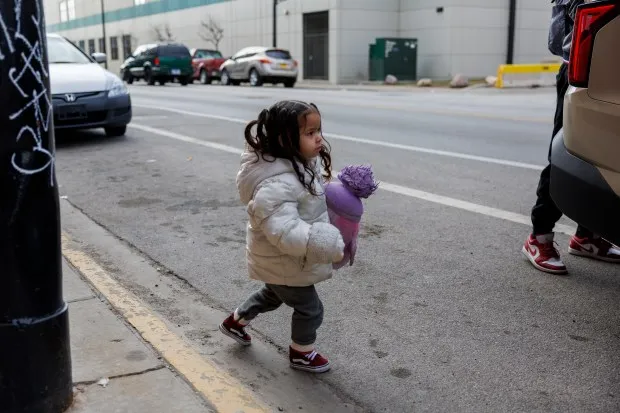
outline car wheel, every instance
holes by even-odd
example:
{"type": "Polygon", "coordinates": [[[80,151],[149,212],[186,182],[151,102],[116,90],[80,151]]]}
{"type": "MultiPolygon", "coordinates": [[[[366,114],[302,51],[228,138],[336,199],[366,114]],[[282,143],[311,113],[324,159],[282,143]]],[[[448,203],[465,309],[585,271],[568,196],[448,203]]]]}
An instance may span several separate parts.
{"type": "Polygon", "coordinates": [[[220,83],[223,85],[231,85],[232,83],[230,77],[230,76],[227,70],[223,70],[221,74],[221,76],[220,83]]]}
{"type": "Polygon", "coordinates": [[[150,69],[145,69],[144,76],[144,78],[148,85],[155,85],[155,82],[156,80],[152,73],[150,69]]]}
{"type": "Polygon", "coordinates": [[[107,127],[105,128],[105,132],[107,137],[120,137],[125,135],[127,128],[126,124],[125,126],[115,127],[107,127]]]}
{"type": "Polygon", "coordinates": [[[130,71],[124,71],[123,76],[123,81],[124,79],[127,84],[133,84],[134,80],[134,78],[130,71]]]}
{"type": "Polygon", "coordinates": [[[162,79],[161,78],[158,82],[160,86],[164,86],[167,83],[166,80],[162,79]]]}
{"type": "Polygon", "coordinates": [[[263,84],[262,78],[256,69],[252,69],[250,72],[249,77],[249,81],[251,86],[256,87],[262,86],[263,84]]]}
{"type": "Polygon", "coordinates": [[[292,88],[294,87],[296,82],[294,81],[285,81],[284,84],[285,88],[292,88]]]}
{"type": "Polygon", "coordinates": [[[203,69],[200,73],[200,83],[204,85],[213,83],[212,82],[212,80],[210,76],[208,75],[207,71],[203,69]]]}
{"type": "Polygon", "coordinates": [[[179,79],[181,85],[183,86],[187,86],[189,83],[189,78],[187,77],[182,77],[184,78],[180,78],[180,81],[179,79]]]}

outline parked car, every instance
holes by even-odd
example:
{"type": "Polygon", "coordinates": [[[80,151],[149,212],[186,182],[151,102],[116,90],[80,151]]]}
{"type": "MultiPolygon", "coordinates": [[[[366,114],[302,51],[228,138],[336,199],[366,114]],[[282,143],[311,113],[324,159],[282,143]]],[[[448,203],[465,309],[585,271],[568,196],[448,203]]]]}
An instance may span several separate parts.
{"type": "Polygon", "coordinates": [[[164,44],[150,44],[139,46],[132,55],[121,65],[121,78],[129,84],[132,84],[135,80],[143,79],[150,85],[154,85],[157,81],[160,85],[177,80],[181,85],[186,86],[192,80],[193,72],[191,55],[188,48],[182,44],[172,43],[166,43],[164,44]]]}
{"type": "Polygon", "coordinates": [[[227,59],[222,56],[221,52],[216,50],[202,49],[192,49],[190,52],[192,56],[193,76],[193,80],[198,80],[203,84],[210,84],[215,80],[220,80],[220,67],[227,59]]]}
{"type": "Polygon", "coordinates": [[[91,57],[65,38],[56,34],[47,34],[48,55],[54,122],[55,129],[83,129],[104,128],[107,136],[115,137],[124,135],[132,117],[132,106],[129,92],[119,77],[101,67],[100,63],[106,62],[106,54],[96,53],[91,57]]]}
{"type": "Polygon", "coordinates": [[[278,84],[283,83],[285,87],[293,88],[297,80],[298,72],[298,64],[287,50],[265,47],[249,47],[241,50],[229,59],[224,62],[220,68],[221,74],[221,83],[225,85],[237,85],[243,82],[248,82],[253,86],[260,86],[266,83],[278,84]]]}
{"type": "Polygon", "coordinates": [[[551,195],[556,204],[568,217],[613,243],[620,245],[620,79],[618,72],[620,61],[620,0],[590,2],[579,7],[576,15],[569,69],[569,89],[565,97],[563,129],[554,139],[551,151],[551,195]]]}

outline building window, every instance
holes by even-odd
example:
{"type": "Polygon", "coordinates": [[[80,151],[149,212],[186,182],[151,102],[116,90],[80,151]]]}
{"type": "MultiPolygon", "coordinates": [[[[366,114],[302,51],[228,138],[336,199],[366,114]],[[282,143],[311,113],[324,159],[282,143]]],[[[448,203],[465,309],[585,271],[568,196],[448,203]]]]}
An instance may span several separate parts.
{"type": "Polygon", "coordinates": [[[111,60],[118,60],[119,56],[118,51],[118,38],[116,37],[110,37],[111,55],[111,60]]]}
{"type": "Polygon", "coordinates": [[[95,53],[95,41],[94,39],[90,39],[89,41],[88,39],[88,46],[89,52],[88,50],[89,55],[93,55],[91,54],[95,53]]]}
{"type": "Polygon", "coordinates": [[[122,39],[123,45],[123,55],[124,59],[126,59],[132,55],[131,35],[123,35],[122,39]]]}
{"type": "Polygon", "coordinates": [[[60,4],[60,18],[61,22],[64,22],[68,20],[67,2],[65,1],[61,1],[60,4]]]}
{"type": "Polygon", "coordinates": [[[76,16],[75,11],[75,0],[63,0],[59,3],[60,11],[60,18],[61,22],[66,22],[66,21],[75,19],[76,16]]]}
{"type": "Polygon", "coordinates": [[[79,43],[79,48],[83,51],[85,51],[85,42],[84,40],[80,40],[79,43]]]}
{"type": "Polygon", "coordinates": [[[98,39],[99,51],[101,53],[106,53],[106,47],[105,40],[104,38],[100,38],[98,39]]]}

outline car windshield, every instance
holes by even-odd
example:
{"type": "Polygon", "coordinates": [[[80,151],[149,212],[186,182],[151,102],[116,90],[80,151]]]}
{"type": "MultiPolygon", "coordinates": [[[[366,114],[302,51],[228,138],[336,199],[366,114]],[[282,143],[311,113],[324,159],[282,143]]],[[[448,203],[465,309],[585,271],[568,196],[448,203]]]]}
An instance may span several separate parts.
{"type": "Polygon", "coordinates": [[[218,51],[208,50],[198,50],[195,55],[199,58],[205,58],[209,59],[210,58],[214,59],[223,58],[222,54],[218,51]]]}
{"type": "Polygon", "coordinates": [[[186,47],[177,45],[166,45],[164,46],[159,46],[158,51],[159,56],[172,57],[190,57],[190,52],[186,47]]]}
{"type": "Polygon", "coordinates": [[[47,37],[48,49],[48,58],[50,64],[60,64],[64,63],[71,64],[84,64],[93,63],[87,56],[71,43],[62,38],[54,37],[47,37]]]}
{"type": "Polygon", "coordinates": [[[268,57],[276,59],[290,60],[292,58],[289,52],[285,50],[267,50],[265,53],[268,57]]]}

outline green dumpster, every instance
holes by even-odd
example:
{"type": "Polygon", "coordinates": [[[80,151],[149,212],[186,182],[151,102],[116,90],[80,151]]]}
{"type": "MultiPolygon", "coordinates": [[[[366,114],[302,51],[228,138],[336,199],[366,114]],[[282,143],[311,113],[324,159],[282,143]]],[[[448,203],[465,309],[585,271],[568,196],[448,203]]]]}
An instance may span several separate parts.
{"type": "Polygon", "coordinates": [[[417,39],[409,38],[377,38],[374,44],[369,45],[369,81],[383,81],[387,75],[393,75],[402,81],[413,81],[417,80],[417,52],[418,44],[417,39]]]}

